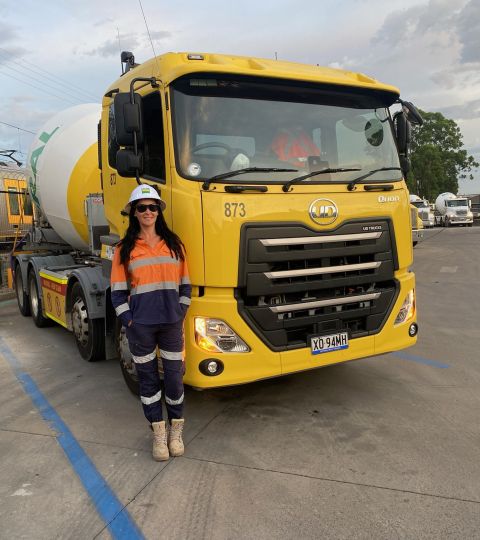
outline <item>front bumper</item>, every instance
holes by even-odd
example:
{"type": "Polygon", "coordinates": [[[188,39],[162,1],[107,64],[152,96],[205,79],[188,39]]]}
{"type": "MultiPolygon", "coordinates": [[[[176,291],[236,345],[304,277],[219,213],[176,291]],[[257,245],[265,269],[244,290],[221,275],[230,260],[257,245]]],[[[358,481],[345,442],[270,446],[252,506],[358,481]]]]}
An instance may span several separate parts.
{"type": "Polygon", "coordinates": [[[395,327],[394,322],[407,294],[415,285],[415,276],[411,273],[407,273],[401,278],[397,278],[400,285],[400,292],[384,326],[378,334],[349,340],[349,348],[313,356],[309,348],[304,348],[278,352],[272,351],[256,335],[238,313],[237,302],[233,296],[233,289],[205,289],[205,296],[193,298],[185,324],[186,370],[184,379],[186,384],[201,388],[211,388],[245,383],[358,359],[403,349],[416,344],[416,337],[410,337],[408,331],[410,324],[417,321],[415,317],[395,327]],[[250,346],[251,351],[247,353],[214,353],[201,350],[194,340],[194,316],[202,316],[223,319],[250,346]],[[202,361],[211,358],[222,361],[224,366],[223,372],[216,376],[208,376],[201,373],[199,366],[202,361]]]}

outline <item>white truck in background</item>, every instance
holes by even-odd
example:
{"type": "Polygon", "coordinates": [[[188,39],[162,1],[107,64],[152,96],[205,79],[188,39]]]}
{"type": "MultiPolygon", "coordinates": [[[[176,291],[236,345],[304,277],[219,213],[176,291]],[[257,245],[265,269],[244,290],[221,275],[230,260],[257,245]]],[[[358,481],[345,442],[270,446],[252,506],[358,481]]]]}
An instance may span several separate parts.
{"type": "Polygon", "coordinates": [[[410,194],[410,204],[414,205],[418,210],[418,214],[425,228],[434,227],[435,225],[435,216],[433,210],[432,210],[428,201],[414,194],[410,194]]]}
{"type": "Polygon", "coordinates": [[[447,227],[455,225],[465,225],[470,227],[473,226],[473,214],[471,210],[471,202],[467,197],[457,196],[449,192],[439,194],[435,202],[435,206],[438,213],[436,217],[436,224],[442,226],[447,227]]]}

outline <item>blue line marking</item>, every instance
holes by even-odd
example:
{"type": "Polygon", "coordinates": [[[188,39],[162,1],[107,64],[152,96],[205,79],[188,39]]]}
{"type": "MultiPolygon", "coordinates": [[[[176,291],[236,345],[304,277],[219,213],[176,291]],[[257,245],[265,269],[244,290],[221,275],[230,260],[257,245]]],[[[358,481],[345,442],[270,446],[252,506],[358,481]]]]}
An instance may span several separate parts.
{"type": "Polygon", "coordinates": [[[410,354],[402,352],[392,352],[393,355],[402,359],[412,361],[426,365],[442,369],[451,367],[447,364],[443,363],[433,360],[410,354]]]}
{"type": "Polygon", "coordinates": [[[106,525],[113,538],[120,540],[140,540],[145,538],[132,518],[98,471],[95,466],[61,418],[42,393],[32,378],[23,371],[18,360],[5,343],[2,337],[0,337],[0,353],[10,365],[26,393],[30,398],[44,419],[54,431],[58,434],[56,438],[92,501],[98,513],[106,525]]]}

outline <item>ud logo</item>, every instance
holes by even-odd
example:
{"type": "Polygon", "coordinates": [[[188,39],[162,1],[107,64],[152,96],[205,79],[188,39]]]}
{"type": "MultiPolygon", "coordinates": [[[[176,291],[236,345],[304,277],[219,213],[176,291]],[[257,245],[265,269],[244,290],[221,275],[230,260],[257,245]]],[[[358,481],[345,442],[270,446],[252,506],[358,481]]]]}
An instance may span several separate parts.
{"type": "Polygon", "coordinates": [[[328,199],[315,199],[311,204],[309,210],[309,214],[312,220],[316,223],[320,225],[328,225],[333,223],[337,219],[338,215],[338,211],[337,207],[334,202],[328,199]]]}

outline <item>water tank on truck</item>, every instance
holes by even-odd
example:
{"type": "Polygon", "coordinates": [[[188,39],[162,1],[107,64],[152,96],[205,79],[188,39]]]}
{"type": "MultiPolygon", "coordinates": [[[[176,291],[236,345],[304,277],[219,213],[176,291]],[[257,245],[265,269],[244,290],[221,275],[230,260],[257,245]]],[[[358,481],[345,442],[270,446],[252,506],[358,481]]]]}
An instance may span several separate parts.
{"type": "Polygon", "coordinates": [[[44,217],[62,240],[74,248],[80,250],[89,250],[89,232],[85,208],[86,195],[94,193],[102,193],[97,154],[97,125],[100,118],[101,108],[100,104],[83,104],[60,112],[47,121],[39,131],[31,148],[28,160],[29,172],[29,191],[33,201],[40,209],[44,217]]]}
{"type": "Polygon", "coordinates": [[[447,227],[453,225],[462,225],[473,226],[473,216],[470,205],[470,201],[465,197],[457,196],[450,192],[439,194],[435,202],[435,207],[439,215],[439,224],[447,227]]]}

